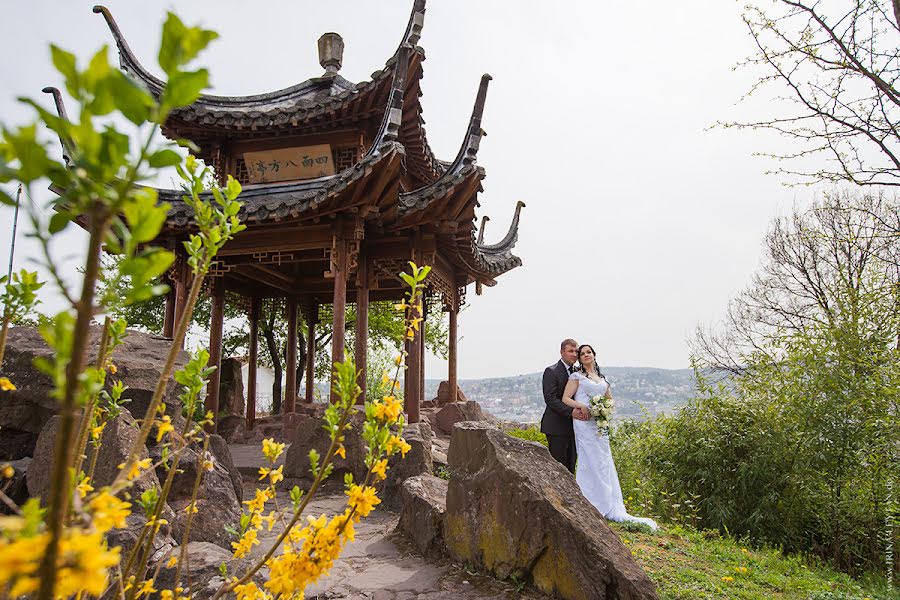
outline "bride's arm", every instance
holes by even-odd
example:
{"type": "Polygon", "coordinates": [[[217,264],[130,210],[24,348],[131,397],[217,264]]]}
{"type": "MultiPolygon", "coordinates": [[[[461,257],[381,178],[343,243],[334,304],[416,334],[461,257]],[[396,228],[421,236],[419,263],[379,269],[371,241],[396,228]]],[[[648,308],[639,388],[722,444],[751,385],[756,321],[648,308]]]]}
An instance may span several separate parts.
{"type": "Polygon", "coordinates": [[[574,400],[573,396],[576,392],[578,388],[578,379],[569,379],[565,388],[562,399],[565,404],[574,408],[585,409],[588,407],[574,400]]]}

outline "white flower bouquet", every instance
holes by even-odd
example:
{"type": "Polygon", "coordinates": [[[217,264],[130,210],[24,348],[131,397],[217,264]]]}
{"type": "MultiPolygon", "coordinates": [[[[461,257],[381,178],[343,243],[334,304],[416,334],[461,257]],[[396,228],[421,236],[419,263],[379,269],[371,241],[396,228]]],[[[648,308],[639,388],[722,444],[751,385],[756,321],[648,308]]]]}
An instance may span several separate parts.
{"type": "Polygon", "coordinates": [[[590,398],[589,407],[590,413],[594,418],[598,428],[600,435],[607,435],[609,431],[610,421],[613,413],[614,403],[612,398],[608,398],[602,395],[596,395],[590,398]]]}

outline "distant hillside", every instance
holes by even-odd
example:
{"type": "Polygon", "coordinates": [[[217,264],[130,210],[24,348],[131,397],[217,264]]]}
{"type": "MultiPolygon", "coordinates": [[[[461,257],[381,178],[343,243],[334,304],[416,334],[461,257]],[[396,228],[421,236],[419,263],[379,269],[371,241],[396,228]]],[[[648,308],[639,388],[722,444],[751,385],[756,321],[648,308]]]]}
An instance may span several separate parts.
{"type": "MultiPolygon", "coordinates": [[[[642,367],[607,367],[604,372],[611,384],[617,403],[615,418],[628,418],[641,419],[661,413],[669,413],[685,403],[696,390],[692,369],[673,370],[642,367]]],[[[545,406],[541,390],[542,372],[507,377],[470,380],[460,380],[459,385],[469,399],[476,400],[489,412],[503,419],[527,422],[538,422],[545,406]]],[[[426,380],[425,399],[435,397],[439,380],[426,380]]]]}

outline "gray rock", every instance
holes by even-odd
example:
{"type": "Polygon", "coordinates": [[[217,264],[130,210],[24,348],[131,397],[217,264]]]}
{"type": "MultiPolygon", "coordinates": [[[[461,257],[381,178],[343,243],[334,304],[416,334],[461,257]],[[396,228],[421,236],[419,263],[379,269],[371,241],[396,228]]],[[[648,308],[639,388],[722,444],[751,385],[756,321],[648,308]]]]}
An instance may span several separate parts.
{"type": "Polygon", "coordinates": [[[406,479],[402,485],[402,508],[398,525],[398,529],[408,538],[421,554],[428,556],[440,555],[444,553],[443,534],[443,524],[446,511],[446,498],[449,482],[431,475],[427,474],[406,479]]]}
{"type": "MultiPolygon", "coordinates": [[[[0,488],[6,496],[18,506],[20,506],[28,499],[27,480],[27,468],[33,459],[27,457],[7,463],[13,468],[14,472],[13,477],[5,479],[0,478],[0,488]]],[[[0,503],[0,514],[12,514],[12,510],[4,503],[0,503]]]]}
{"type": "Polygon", "coordinates": [[[221,417],[217,420],[216,429],[218,435],[222,436],[227,443],[231,443],[242,438],[244,433],[245,417],[241,415],[226,415],[221,417]]]}
{"type": "MultiPolygon", "coordinates": [[[[38,371],[33,364],[34,359],[40,357],[49,358],[53,353],[34,327],[16,327],[10,329],[2,371],[17,387],[16,391],[4,392],[0,404],[0,460],[10,460],[33,455],[39,434],[51,417],[57,413],[57,401],[50,396],[53,387],[50,378],[38,371]]],[[[113,354],[113,362],[117,368],[116,375],[107,377],[107,387],[111,386],[115,380],[122,379],[129,388],[125,395],[131,401],[124,406],[138,419],[143,418],[153,395],[171,346],[171,340],[155,335],[130,330],[124,342],[113,354]]],[[[163,399],[167,406],[167,412],[177,423],[182,417],[176,381],[169,379],[163,399]]],[[[91,330],[91,339],[88,354],[89,360],[94,360],[98,351],[101,328],[95,325],[91,330]]],[[[176,362],[176,370],[188,360],[188,353],[181,351],[176,362]]]]}
{"type": "Polygon", "coordinates": [[[432,451],[432,433],[429,424],[423,421],[413,424],[407,425],[403,432],[403,437],[411,447],[404,458],[399,453],[389,458],[387,477],[383,484],[382,501],[382,507],[388,509],[399,509],[401,505],[401,490],[403,482],[408,478],[424,474],[431,474],[434,470],[432,451]]]}
{"type": "Polygon", "coordinates": [[[4,359],[0,371],[11,380],[16,387],[16,391],[0,392],[0,460],[14,460],[32,455],[39,435],[44,426],[57,411],[56,400],[49,396],[53,389],[52,380],[34,367],[32,362],[36,358],[51,358],[52,352],[34,327],[11,327],[9,331],[4,359]]]}
{"type": "Polygon", "coordinates": [[[487,571],[502,579],[513,577],[532,581],[540,591],[568,599],[658,599],[654,584],[633,559],[630,553],[599,513],[583,496],[574,479],[541,445],[511,437],[490,424],[471,422],[457,423],[453,432],[448,458],[451,477],[448,487],[443,531],[446,548],[455,559],[487,571]]]}
{"type": "Polygon", "coordinates": [[[220,386],[219,403],[220,411],[228,414],[242,416],[245,414],[245,401],[244,388],[241,369],[242,367],[241,362],[235,358],[227,358],[222,361],[220,372],[220,386]]]}
{"type": "MultiPolygon", "coordinates": [[[[224,529],[226,525],[237,528],[241,512],[241,505],[234,489],[231,471],[210,451],[207,456],[213,462],[213,470],[204,472],[198,488],[196,506],[198,510],[193,516],[189,537],[190,542],[210,542],[229,550],[233,536],[224,529]]],[[[174,513],[171,523],[173,534],[176,540],[182,540],[186,528],[188,515],[185,510],[190,503],[198,472],[204,461],[199,448],[187,447],[181,455],[167,500],[174,513]]],[[[168,474],[167,468],[161,464],[157,469],[157,476],[164,481],[168,474]]],[[[154,448],[152,455],[156,462],[160,451],[154,448]]]]}
{"type": "Polygon", "coordinates": [[[445,380],[440,382],[435,398],[432,400],[433,406],[439,407],[452,402],[467,402],[468,400],[461,388],[462,387],[457,386],[457,398],[454,399],[450,397],[450,391],[449,382],[445,380]]]}
{"type": "MultiPolygon", "coordinates": [[[[309,451],[314,448],[323,458],[331,444],[330,435],[323,427],[324,420],[322,416],[308,416],[297,413],[298,420],[291,443],[286,453],[285,459],[284,476],[301,485],[311,483],[313,479],[310,470],[309,451]]],[[[344,473],[351,473],[356,481],[362,481],[367,469],[364,463],[366,452],[366,446],[360,435],[365,416],[361,411],[355,411],[350,418],[352,429],[345,432],[345,442],[346,458],[334,457],[334,470],[328,481],[329,486],[343,485],[344,473]]]]}
{"type": "MultiPolygon", "coordinates": [[[[103,431],[100,447],[92,480],[92,486],[98,490],[113,483],[119,472],[118,466],[124,462],[138,435],[138,428],[133,418],[126,410],[119,416],[109,421],[103,431]]],[[[132,514],[128,517],[126,528],[111,530],[107,536],[110,546],[121,546],[124,557],[130,552],[148,518],[136,501],[148,489],[160,489],[160,484],[155,471],[149,470],[133,481],[133,485],[119,494],[122,498],[130,501],[132,514]]],[[[34,457],[28,468],[27,482],[29,495],[41,498],[44,503],[48,499],[52,460],[57,428],[60,417],[54,416],[48,422],[38,438],[34,457]]],[[[175,544],[171,534],[171,525],[175,516],[167,504],[160,514],[170,525],[163,525],[154,539],[152,556],[158,555],[175,544]]],[[[89,472],[95,450],[89,443],[84,464],[84,471],[89,472]]],[[[145,449],[140,458],[146,458],[148,454],[145,449]]]]}
{"type": "MultiPolygon", "coordinates": [[[[186,564],[182,566],[181,583],[187,588],[190,583],[190,594],[186,593],[194,600],[205,600],[212,597],[225,581],[219,566],[225,563],[229,577],[244,572],[248,565],[247,561],[234,559],[231,552],[211,543],[192,541],[186,547],[186,564]]],[[[158,590],[174,590],[177,583],[175,579],[178,566],[166,567],[167,557],[180,555],[180,547],[175,547],[168,556],[164,556],[160,559],[161,565],[151,565],[151,572],[158,566],[160,567],[153,586],[158,590]]],[[[258,575],[253,578],[261,589],[264,579],[258,575]]]]}
{"type": "Polygon", "coordinates": [[[213,434],[209,436],[209,449],[218,462],[228,471],[236,497],[240,503],[243,499],[243,482],[241,474],[234,464],[232,456],[227,444],[221,435],[213,434]]]}
{"type": "Polygon", "coordinates": [[[456,423],[464,421],[486,421],[485,415],[476,401],[468,401],[466,402],[459,402],[449,403],[443,406],[435,415],[436,424],[438,429],[444,433],[451,434],[456,423]]]}

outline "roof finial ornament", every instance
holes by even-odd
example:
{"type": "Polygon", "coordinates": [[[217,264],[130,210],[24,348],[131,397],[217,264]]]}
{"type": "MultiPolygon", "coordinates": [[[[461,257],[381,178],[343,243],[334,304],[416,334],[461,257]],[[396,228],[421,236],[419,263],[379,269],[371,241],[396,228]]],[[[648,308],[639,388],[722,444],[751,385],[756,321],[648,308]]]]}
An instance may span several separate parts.
{"type": "Polygon", "coordinates": [[[325,69],[325,76],[332,76],[337,74],[342,65],[342,58],[344,47],[344,43],[342,37],[338,34],[333,32],[329,32],[322,35],[318,41],[319,64],[325,69]]]}

